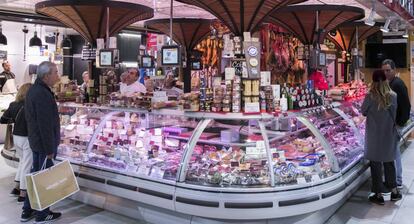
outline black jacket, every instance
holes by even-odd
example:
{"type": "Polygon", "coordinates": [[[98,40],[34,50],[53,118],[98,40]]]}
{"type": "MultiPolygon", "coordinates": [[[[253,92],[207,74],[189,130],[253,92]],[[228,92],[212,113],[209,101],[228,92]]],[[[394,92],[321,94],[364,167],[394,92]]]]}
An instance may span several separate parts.
{"type": "Polygon", "coordinates": [[[24,137],[28,136],[27,125],[27,123],[25,117],[24,106],[24,102],[15,102],[17,101],[10,103],[9,107],[8,108],[4,113],[0,119],[0,123],[4,124],[13,123],[14,123],[13,131],[13,135],[24,136],[24,137]]]}
{"type": "Polygon", "coordinates": [[[44,153],[48,155],[54,153],[56,154],[60,139],[60,121],[56,102],[52,91],[44,82],[39,79],[37,79],[34,84],[29,90],[26,97],[25,106],[25,114],[28,126],[28,136],[31,149],[35,152],[44,153]]]}
{"type": "Polygon", "coordinates": [[[408,93],[407,88],[404,83],[400,78],[396,77],[389,82],[391,88],[397,95],[397,109],[396,120],[396,124],[400,126],[404,126],[408,120],[410,116],[410,112],[411,108],[410,101],[408,93]]]}

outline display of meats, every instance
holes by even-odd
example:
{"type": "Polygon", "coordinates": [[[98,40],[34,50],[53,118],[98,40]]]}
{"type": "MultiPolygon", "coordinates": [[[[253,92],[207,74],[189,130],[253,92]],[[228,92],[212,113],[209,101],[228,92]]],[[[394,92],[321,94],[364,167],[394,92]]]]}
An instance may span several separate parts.
{"type": "MultiPolygon", "coordinates": [[[[265,125],[269,132],[269,147],[267,151],[265,141],[259,130],[258,122],[253,120],[241,126],[239,122],[212,120],[195,141],[186,168],[186,183],[214,187],[268,187],[271,181],[270,176],[273,171],[274,183],[278,186],[304,184],[316,184],[333,175],[331,160],[337,159],[341,169],[361,157],[363,151],[361,138],[354,133],[355,129],[350,125],[332,109],[321,109],[316,112],[297,113],[297,116],[302,116],[315,126],[324,137],[332,149],[336,158],[330,158],[319,138],[307,127],[308,123],[294,117],[289,118],[294,128],[285,129],[271,121],[265,125]]],[[[147,179],[175,181],[184,155],[201,119],[188,117],[184,114],[143,112],[124,111],[120,108],[113,108],[94,106],[89,107],[73,104],[60,104],[59,109],[61,120],[61,143],[58,149],[58,158],[67,159],[76,164],[147,179]]],[[[357,107],[360,101],[347,101],[341,109],[359,128],[363,129],[364,122],[357,107]]]]}
{"type": "Polygon", "coordinates": [[[349,100],[352,99],[365,96],[367,92],[367,87],[365,83],[360,80],[354,80],[353,82],[340,84],[336,86],[328,91],[328,96],[337,101],[349,100]]]}

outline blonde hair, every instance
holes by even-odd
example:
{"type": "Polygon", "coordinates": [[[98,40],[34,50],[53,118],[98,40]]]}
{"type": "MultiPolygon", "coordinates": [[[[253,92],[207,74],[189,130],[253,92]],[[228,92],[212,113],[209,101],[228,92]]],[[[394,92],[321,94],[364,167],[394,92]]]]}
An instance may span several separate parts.
{"type": "Polygon", "coordinates": [[[384,81],[375,82],[371,83],[370,91],[371,96],[378,104],[378,109],[386,109],[391,106],[391,97],[392,91],[389,85],[388,81],[384,81]]]}
{"type": "Polygon", "coordinates": [[[17,93],[15,101],[17,102],[21,102],[25,100],[26,96],[28,91],[32,85],[31,83],[26,83],[22,85],[19,89],[17,93]]]}

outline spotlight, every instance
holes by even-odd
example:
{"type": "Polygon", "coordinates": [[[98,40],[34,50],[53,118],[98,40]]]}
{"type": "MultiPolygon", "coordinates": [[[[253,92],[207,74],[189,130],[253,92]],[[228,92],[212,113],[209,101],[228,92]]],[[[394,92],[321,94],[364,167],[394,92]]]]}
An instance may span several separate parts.
{"type": "Polygon", "coordinates": [[[388,18],[385,23],[385,25],[380,28],[381,31],[386,33],[389,32],[389,26],[391,22],[391,19],[388,18]]]}
{"type": "Polygon", "coordinates": [[[364,22],[366,25],[370,26],[374,26],[375,24],[374,17],[376,12],[375,11],[375,2],[368,17],[364,22]]]}

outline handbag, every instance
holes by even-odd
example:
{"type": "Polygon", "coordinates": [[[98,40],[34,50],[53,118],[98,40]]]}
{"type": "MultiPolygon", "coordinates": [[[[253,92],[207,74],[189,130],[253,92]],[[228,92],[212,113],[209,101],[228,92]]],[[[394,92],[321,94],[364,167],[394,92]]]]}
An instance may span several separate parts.
{"type": "Polygon", "coordinates": [[[4,149],[6,150],[10,150],[14,147],[13,136],[12,132],[13,126],[10,122],[8,125],[7,123],[6,132],[4,145],[4,149]]]}
{"type": "Polygon", "coordinates": [[[9,119],[6,130],[6,134],[5,138],[4,149],[9,150],[10,150],[14,147],[13,134],[13,124],[17,119],[21,113],[23,106],[19,109],[19,110],[17,114],[15,119],[11,118],[7,118],[9,119]]]}
{"type": "Polygon", "coordinates": [[[47,157],[44,162],[40,171],[26,175],[27,185],[27,194],[30,200],[30,204],[32,209],[40,211],[43,210],[72,195],[79,191],[79,186],[71,165],[68,160],[60,162],[49,168],[45,169],[47,160],[47,157]]]}

